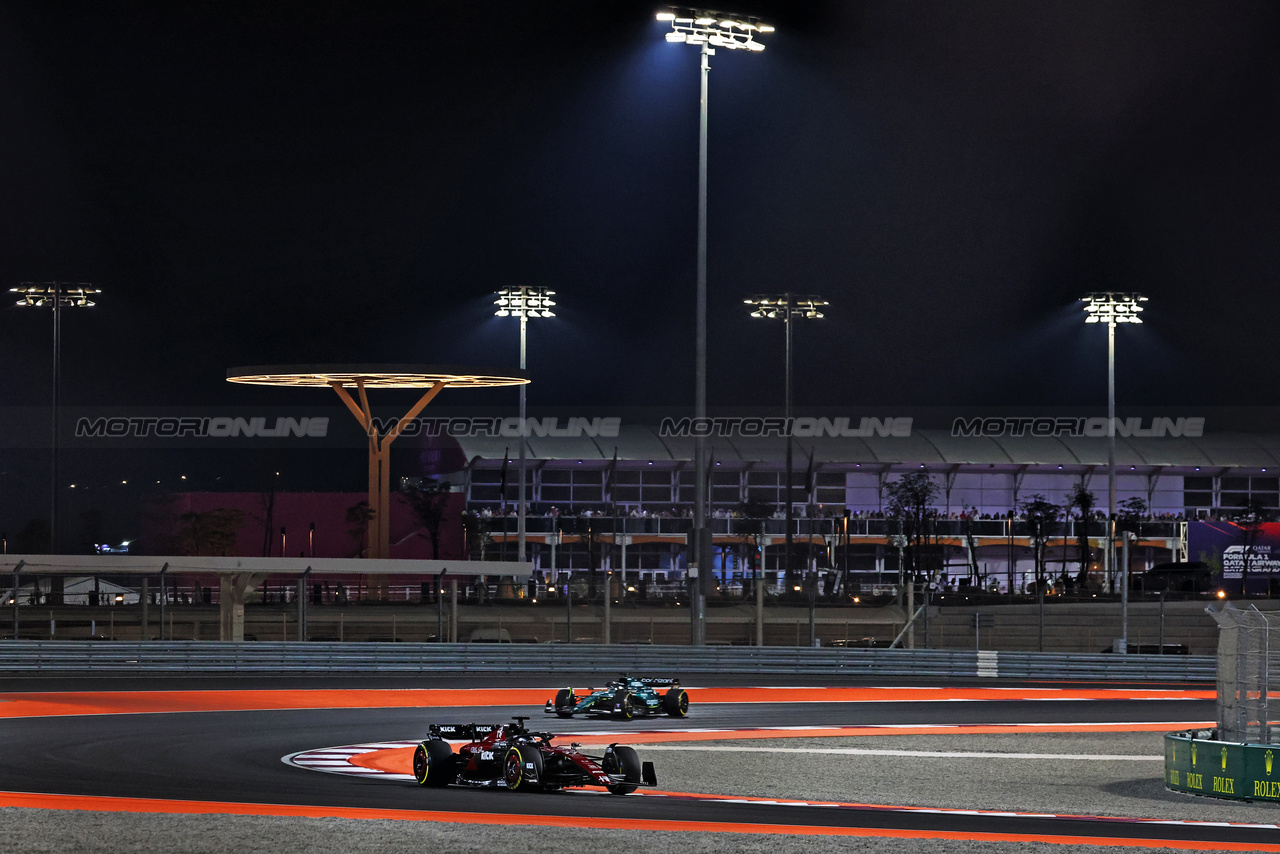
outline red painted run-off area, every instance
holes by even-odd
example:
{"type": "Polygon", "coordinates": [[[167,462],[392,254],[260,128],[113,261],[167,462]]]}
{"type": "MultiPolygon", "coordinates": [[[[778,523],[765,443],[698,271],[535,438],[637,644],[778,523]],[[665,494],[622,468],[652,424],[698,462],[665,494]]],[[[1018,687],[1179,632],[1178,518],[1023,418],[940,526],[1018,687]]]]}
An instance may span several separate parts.
{"type": "MultiPolygon", "coordinates": [[[[542,705],[557,689],[508,688],[504,689],[298,690],[226,690],[0,693],[0,717],[23,717],[223,711],[355,708],[408,708],[542,705]]],[[[691,703],[766,703],[775,704],[833,702],[901,702],[1053,700],[1176,700],[1215,699],[1213,690],[1034,688],[915,688],[893,687],[823,688],[690,688],[691,703]]]]}

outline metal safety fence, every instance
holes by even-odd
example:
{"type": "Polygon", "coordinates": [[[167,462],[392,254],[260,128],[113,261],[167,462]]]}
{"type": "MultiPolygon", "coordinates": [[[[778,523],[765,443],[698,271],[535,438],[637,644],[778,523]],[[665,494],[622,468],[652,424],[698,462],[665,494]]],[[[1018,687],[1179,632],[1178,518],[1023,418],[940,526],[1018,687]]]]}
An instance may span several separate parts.
{"type": "Polygon", "coordinates": [[[1277,740],[1269,721],[1269,696],[1280,672],[1280,621],[1270,620],[1254,606],[1244,611],[1228,603],[1220,610],[1211,612],[1219,626],[1217,693],[1218,697],[1218,739],[1223,741],[1269,744],[1277,740]]]}

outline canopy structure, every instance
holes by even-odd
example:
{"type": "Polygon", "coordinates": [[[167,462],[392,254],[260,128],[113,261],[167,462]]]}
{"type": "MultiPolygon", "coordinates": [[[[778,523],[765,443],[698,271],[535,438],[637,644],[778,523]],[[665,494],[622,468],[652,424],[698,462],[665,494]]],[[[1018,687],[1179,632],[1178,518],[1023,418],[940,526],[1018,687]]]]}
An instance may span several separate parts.
{"type": "Polygon", "coordinates": [[[526,371],[519,370],[496,373],[496,369],[455,366],[394,364],[382,365],[362,365],[307,365],[255,366],[229,369],[227,377],[229,382],[258,385],[309,387],[396,388],[400,389],[444,387],[465,387],[478,388],[520,385],[530,382],[526,371]]]}
{"type": "Polygon", "coordinates": [[[368,440],[368,502],[371,511],[367,520],[369,559],[389,558],[390,532],[390,445],[443,388],[481,388],[521,385],[530,382],[526,371],[500,371],[490,368],[406,364],[360,365],[295,365],[242,367],[228,370],[227,380],[234,383],[315,388],[330,386],[365,429],[368,440]],[[400,389],[426,389],[425,393],[392,428],[380,436],[373,420],[367,392],[371,388],[400,389]],[[348,388],[356,388],[358,401],[348,392],[348,388]]]}

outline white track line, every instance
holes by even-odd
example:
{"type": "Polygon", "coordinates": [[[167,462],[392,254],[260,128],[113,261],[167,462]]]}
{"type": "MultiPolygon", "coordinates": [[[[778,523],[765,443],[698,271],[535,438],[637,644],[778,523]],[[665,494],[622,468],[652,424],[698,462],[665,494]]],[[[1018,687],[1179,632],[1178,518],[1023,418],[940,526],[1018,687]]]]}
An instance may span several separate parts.
{"type": "Polygon", "coordinates": [[[643,744],[644,751],[683,751],[779,753],[884,756],[900,756],[934,758],[992,758],[1030,760],[1146,761],[1163,761],[1163,755],[1113,755],[1079,754],[1009,753],[987,751],[930,751],[846,748],[803,748],[727,746],[704,746],[693,743],[676,744],[643,744]]]}
{"type": "Polygon", "coordinates": [[[744,804],[764,804],[791,807],[859,809],[895,813],[984,816],[1084,820],[1096,821],[1102,824],[1111,823],[1137,825],[1163,825],[1209,827],[1225,827],[1276,830],[1280,830],[1280,825],[1275,824],[1156,819],[1112,816],[1097,816],[1084,814],[1028,812],[870,804],[798,800],[696,795],[680,793],[650,792],[640,790],[635,795],[648,798],[666,798],[674,800],[744,804]]]}

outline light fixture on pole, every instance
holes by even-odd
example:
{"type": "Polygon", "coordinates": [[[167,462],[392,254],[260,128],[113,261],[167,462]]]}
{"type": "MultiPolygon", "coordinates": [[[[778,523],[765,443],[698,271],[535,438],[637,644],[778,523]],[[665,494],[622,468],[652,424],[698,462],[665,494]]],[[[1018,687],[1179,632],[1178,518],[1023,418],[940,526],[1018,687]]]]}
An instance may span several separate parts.
{"type": "Polygon", "coordinates": [[[1082,298],[1086,315],[1085,323],[1106,323],[1108,327],[1108,500],[1107,541],[1104,556],[1108,581],[1113,581],[1115,573],[1114,549],[1115,541],[1116,491],[1115,434],[1115,325],[1122,323],[1141,323],[1142,303],[1147,301],[1146,297],[1134,292],[1107,292],[1092,292],[1082,298]]]}
{"type": "Polygon", "coordinates": [[[782,318],[785,328],[785,374],[784,417],[786,439],[785,458],[785,546],[783,570],[787,583],[791,583],[791,570],[793,535],[792,471],[793,467],[792,434],[792,323],[796,318],[819,319],[824,317],[821,309],[830,303],[816,295],[778,294],[756,295],[745,299],[744,303],[752,309],[751,316],[755,318],[773,319],[782,318]]]}
{"type": "Polygon", "coordinates": [[[86,283],[67,284],[54,281],[46,283],[23,283],[19,287],[11,288],[10,292],[18,295],[17,303],[19,307],[40,307],[49,306],[52,310],[53,328],[52,411],[50,553],[57,553],[59,456],[58,446],[60,394],[60,339],[61,309],[69,307],[91,307],[96,304],[91,298],[101,292],[86,283]]]}
{"type": "MultiPolygon", "coordinates": [[[[706,419],[707,237],[707,162],[709,61],[716,48],[757,52],[764,50],[764,45],[755,38],[758,34],[773,32],[774,28],[756,18],[698,9],[672,6],[656,15],[659,21],[670,22],[672,29],[665,37],[668,42],[692,44],[700,46],[701,64],[698,189],[698,237],[697,242],[695,418],[706,419]]],[[[705,592],[709,586],[711,554],[711,537],[706,518],[707,492],[706,451],[704,438],[700,431],[695,437],[694,466],[695,485],[693,534],[690,565],[706,569],[690,590],[691,626],[691,643],[701,646],[705,641],[703,610],[705,592]]]]}
{"type": "MultiPolygon", "coordinates": [[[[555,292],[543,287],[518,286],[497,291],[495,315],[499,317],[516,316],[520,321],[519,367],[522,372],[526,369],[527,319],[532,318],[548,318],[556,316],[550,309],[557,304],[551,299],[555,292]]],[[[524,560],[526,552],[526,521],[527,517],[526,496],[526,385],[520,384],[519,389],[519,421],[520,429],[518,482],[519,486],[517,540],[517,560],[524,560]]]]}

